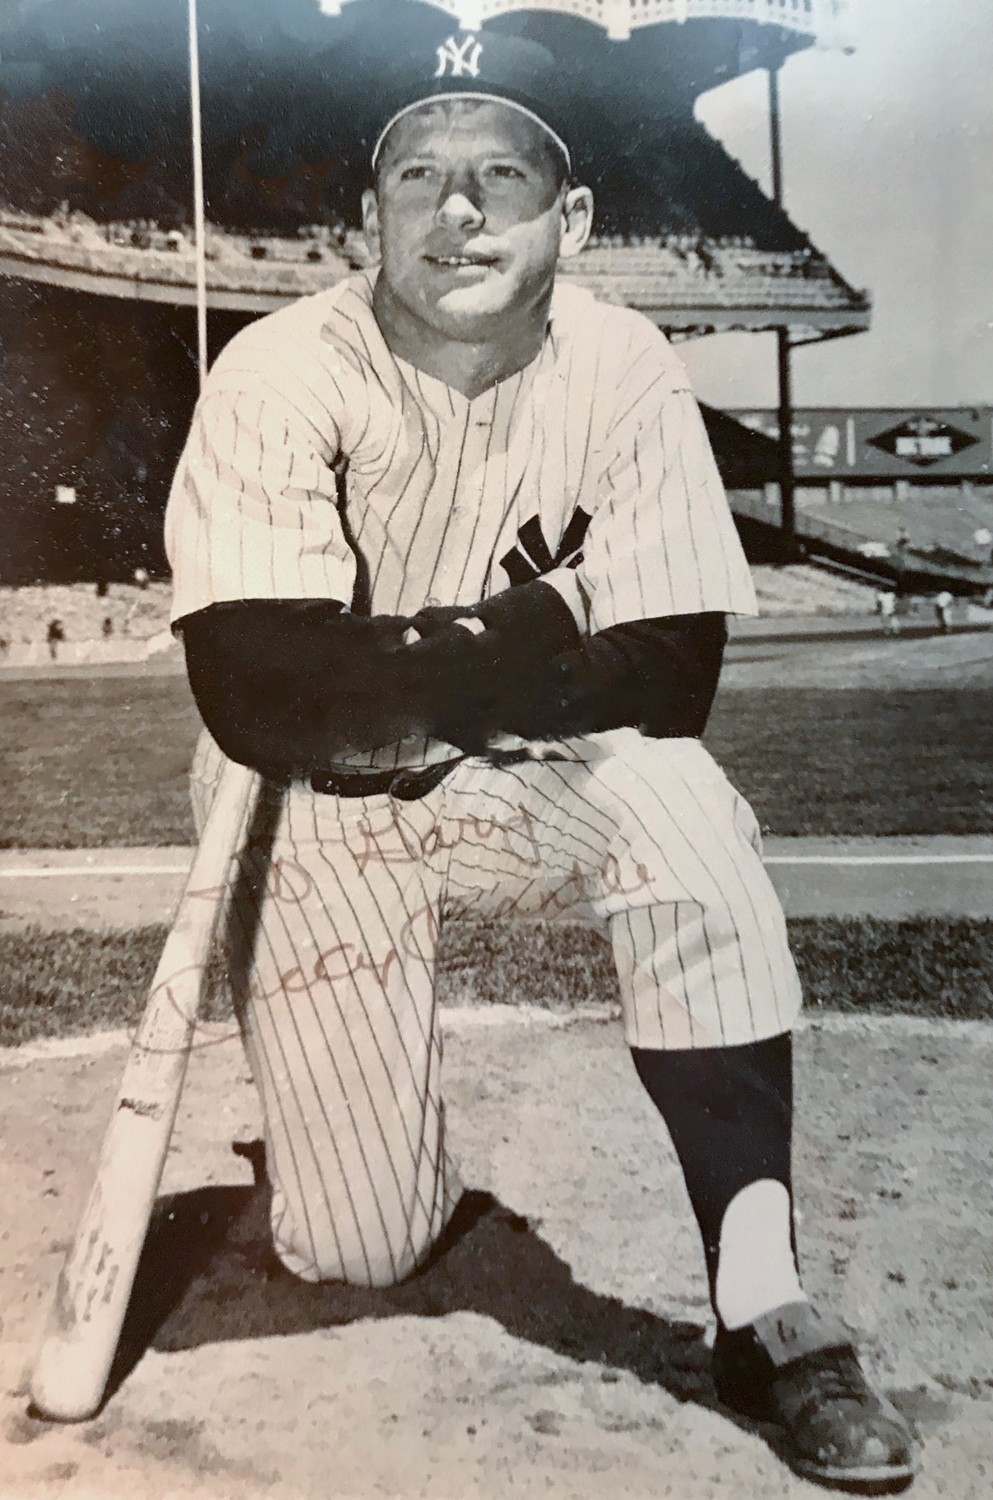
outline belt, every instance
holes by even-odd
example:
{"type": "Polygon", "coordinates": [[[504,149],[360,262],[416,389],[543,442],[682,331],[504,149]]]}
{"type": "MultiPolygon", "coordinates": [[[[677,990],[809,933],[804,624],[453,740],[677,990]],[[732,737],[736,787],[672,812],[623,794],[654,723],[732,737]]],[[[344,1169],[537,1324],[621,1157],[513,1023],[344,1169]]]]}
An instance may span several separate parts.
{"type": "Polygon", "coordinates": [[[348,798],[388,794],[402,801],[416,801],[438,786],[464,757],[460,756],[433,765],[380,772],[315,771],[311,778],[311,788],[316,793],[348,798]]]}

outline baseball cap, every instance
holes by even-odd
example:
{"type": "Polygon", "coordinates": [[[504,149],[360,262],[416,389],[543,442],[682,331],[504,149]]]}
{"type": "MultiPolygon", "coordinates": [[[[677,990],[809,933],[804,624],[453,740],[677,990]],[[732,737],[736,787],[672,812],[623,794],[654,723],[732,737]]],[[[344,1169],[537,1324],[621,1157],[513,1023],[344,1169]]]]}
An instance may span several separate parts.
{"type": "Polygon", "coordinates": [[[462,29],[435,45],[425,42],[413,49],[401,68],[380,89],[382,108],[376,126],[371,161],[374,169],[386,136],[399,119],[422,105],[439,98],[473,98],[506,104],[532,119],[552,138],[572,171],[572,153],[569,143],[575,120],[569,71],[545,46],[526,38],[462,29]]]}

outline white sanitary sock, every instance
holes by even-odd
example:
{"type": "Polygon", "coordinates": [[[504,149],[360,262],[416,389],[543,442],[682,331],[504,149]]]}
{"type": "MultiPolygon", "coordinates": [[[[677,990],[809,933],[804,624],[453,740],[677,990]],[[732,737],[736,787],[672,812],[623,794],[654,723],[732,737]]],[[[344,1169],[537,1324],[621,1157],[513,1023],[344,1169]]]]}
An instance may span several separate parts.
{"type": "Polygon", "coordinates": [[[728,1206],[722,1222],[715,1294],[716,1310],[726,1329],[734,1330],[783,1305],[807,1300],[800,1283],[791,1244],[790,1200],[786,1187],[779,1181],[764,1178],[743,1188],[728,1206]]]}

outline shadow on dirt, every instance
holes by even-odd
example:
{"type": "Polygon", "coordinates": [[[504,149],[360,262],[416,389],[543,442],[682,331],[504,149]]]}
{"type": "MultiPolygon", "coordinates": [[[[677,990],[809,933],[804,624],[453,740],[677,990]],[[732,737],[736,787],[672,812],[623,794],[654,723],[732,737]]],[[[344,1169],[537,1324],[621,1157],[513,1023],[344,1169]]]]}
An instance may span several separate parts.
{"type": "Polygon", "coordinates": [[[366,1320],[403,1316],[432,1318],[463,1310],[493,1318],[512,1335],[579,1361],[589,1361],[661,1386],[681,1400],[715,1405],[701,1326],[668,1320],[577,1284],[569,1266],[542,1238],[536,1225],[484,1192],[468,1191],[430,1261],[401,1286],[380,1290],[303,1283],[286,1272],[275,1259],[269,1232],[267,1192],[258,1182],[256,1187],[211,1187],[161,1199],[151,1224],[107,1394],[110,1398],[149,1347],[174,1352],[210,1343],[289,1335],[366,1320]]]}
{"type": "MultiPolygon", "coordinates": [[[[149,1347],[171,1353],[213,1343],[289,1335],[396,1316],[433,1318],[464,1310],[492,1318],[513,1336],[574,1360],[595,1364],[607,1381],[613,1372],[628,1372],[684,1401],[718,1411],[736,1428],[762,1436],[783,1461],[782,1433],[719,1406],[711,1380],[709,1354],[700,1324],[665,1319],[576,1283],[569,1265],[542,1239],[536,1223],[516,1213],[487,1192],[467,1191],[430,1261],[401,1286],[371,1291],[337,1284],[311,1285],[294,1278],[278,1262],[272,1249],[262,1143],[235,1146],[252,1163],[255,1186],[210,1187],[161,1199],[150,1226],[117,1356],[104,1399],[106,1405],[149,1347]]],[[[902,1490],[910,1480],[871,1492],[902,1490]]]]}

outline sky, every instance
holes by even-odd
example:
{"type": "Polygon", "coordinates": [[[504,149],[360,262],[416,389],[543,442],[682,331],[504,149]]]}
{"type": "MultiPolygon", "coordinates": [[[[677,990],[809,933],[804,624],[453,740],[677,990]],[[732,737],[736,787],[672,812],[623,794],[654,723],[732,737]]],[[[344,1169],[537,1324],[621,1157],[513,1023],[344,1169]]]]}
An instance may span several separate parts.
{"type": "MultiPolygon", "coordinates": [[[[798,405],[964,405],[993,402],[993,7],[988,0],[852,0],[856,49],[852,55],[810,49],[789,59],[781,75],[786,211],[851,283],[872,293],[873,315],[870,331],[794,352],[794,399],[798,405]]],[[[700,397],[721,406],[774,405],[776,394],[775,342],[772,335],[715,335],[680,346],[700,397]]],[[[696,114],[769,192],[767,83],[765,73],[746,76],[700,98],[696,114]]]]}

